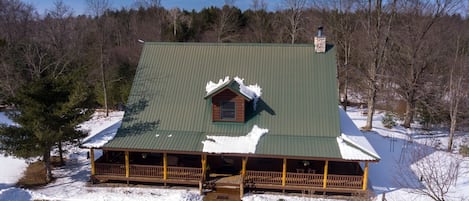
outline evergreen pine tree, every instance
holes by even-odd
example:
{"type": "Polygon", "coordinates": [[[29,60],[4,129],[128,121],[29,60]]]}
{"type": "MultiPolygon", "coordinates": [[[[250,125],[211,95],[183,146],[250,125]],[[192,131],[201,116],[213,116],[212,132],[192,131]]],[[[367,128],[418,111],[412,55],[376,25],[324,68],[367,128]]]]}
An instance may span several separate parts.
{"type": "Polygon", "coordinates": [[[77,124],[87,119],[93,111],[87,109],[90,102],[90,94],[85,83],[73,78],[73,74],[59,78],[45,77],[31,82],[20,89],[15,97],[10,100],[16,107],[16,111],[9,114],[10,116],[20,126],[8,126],[4,125],[0,127],[0,140],[1,148],[8,154],[26,158],[36,156],[42,156],[47,173],[47,181],[52,180],[52,174],[50,160],[50,152],[53,147],[58,145],[60,150],[62,142],[69,141],[83,137],[84,133],[75,129],[77,124]]]}

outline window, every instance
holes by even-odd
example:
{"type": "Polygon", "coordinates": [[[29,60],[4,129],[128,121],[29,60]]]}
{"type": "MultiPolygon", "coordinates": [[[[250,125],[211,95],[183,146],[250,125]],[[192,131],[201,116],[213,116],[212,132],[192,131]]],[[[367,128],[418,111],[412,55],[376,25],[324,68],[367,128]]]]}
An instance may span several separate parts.
{"type": "Polygon", "coordinates": [[[222,101],[220,105],[220,111],[221,109],[220,118],[223,120],[235,119],[235,102],[227,101],[222,101]]]}

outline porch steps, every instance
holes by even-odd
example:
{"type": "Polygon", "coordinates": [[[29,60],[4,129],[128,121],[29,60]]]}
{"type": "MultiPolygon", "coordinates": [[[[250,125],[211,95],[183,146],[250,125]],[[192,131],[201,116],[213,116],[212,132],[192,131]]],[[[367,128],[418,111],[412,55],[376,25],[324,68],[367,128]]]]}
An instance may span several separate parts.
{"type": "Polygon", "coordinates": [[[206,187],[207,187],[213,191],[208,192],[204,198],[204,201],[222,201],[220,200],[229,201],[239,201],[240,199],[240,186],[242,182],[241,176],[239,175],[236,175],[232,176],[228,176],[214,179],[206,183],[206,187]]]}
{"type": "Polygon", "coordinates": [[[218,187],[214,189],[216,190],[207,193],[204,198],[203,201],[240,201],[240,191],[239,187],[237,188],[230,188],[218,187]]]}

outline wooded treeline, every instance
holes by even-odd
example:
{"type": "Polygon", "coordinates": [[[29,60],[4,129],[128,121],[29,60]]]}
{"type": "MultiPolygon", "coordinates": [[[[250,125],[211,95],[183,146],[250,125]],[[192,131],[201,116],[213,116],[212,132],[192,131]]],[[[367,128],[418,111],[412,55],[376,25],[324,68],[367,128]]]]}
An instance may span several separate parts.
{"type": "MultiPolygon", "coordinates": [[[[87,0],[89,15],[73,15],[72,9],[60,0],[42,16],[33,7],[18,0],[0,0],[0,100],[9,104],[22,88],[30,86],[41,77],[61,77],[67,75],[82,76],[78,80],[92,92],[91,101],[95,108],[119,108],[126,102],[142,46],[137,40],[149,41],[243,43],[311,43],[319,25],[324,27],[327,41],[336,47],[338,61],[337,66],[341,100],[366,103],[368,119],[372,118],[375,108],[384,108],[399,112],[405,127],[409,127],[416,120],[427,126],[442,125],[455,130],[459,126],[469,123],[468,81],[469,69],[469,28],[467,0],[367,0],[283,0],[280,7],[274,10],[267,10],[268,1],[262,0],[253,0],[250,8],[243,11],[235,6],[235,1],[225,1],[224,7],[210,7],[197,11],[189,11],[176,8],[167,9],[161,6],[161,0],[139,1],[131,8],[112,10],[108,0],[87,0]]],[[[370,119],[364,129],[371,129],[373,125],[370,119]]]]}

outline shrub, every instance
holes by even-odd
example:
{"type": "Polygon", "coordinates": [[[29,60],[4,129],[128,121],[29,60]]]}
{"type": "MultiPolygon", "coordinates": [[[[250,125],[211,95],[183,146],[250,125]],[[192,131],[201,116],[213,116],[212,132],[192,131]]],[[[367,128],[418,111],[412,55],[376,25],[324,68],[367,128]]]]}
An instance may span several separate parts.
{"type": "Polygon", "coordinates": [[[389,129],[397,125],[396,121],[395,123],[395,118],[393,114],[388,112],[386,112],[382,120],[382,124],[385,125],[383,126],[389,129]]]}
{"type": "Polygon", "coordinates": [[[469,156],[469,146],[467,145],[461,145],[459,151],[459,152],[462,156],[467,157],[469,156]]]}

